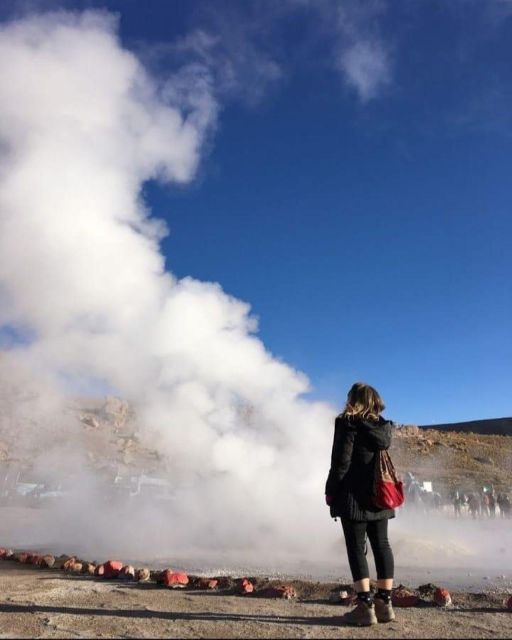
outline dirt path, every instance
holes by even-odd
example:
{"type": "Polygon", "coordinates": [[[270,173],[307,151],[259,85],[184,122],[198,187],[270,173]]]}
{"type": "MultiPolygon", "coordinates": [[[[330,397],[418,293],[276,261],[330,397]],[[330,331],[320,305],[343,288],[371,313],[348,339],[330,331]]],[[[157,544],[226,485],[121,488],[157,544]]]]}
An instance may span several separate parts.
{"type": "Polygon", "coordinates": [[[512,638],[512,612],[504,611],[500,598],[482,594],[453,594],[456,607],[447,610],[429,606],[397,610],[397,620],[391,624],[359,629],[341,625],[341,617],[348,609],[328,602],[321,584],[316,589],[308,588],[308,595],[293,601],[190,591],[170,591],[152,585],[102,581],[24,567],[13,563],[2,563],[0,570],[0,638],[24,637],[45,638],[99,637],[108,638],[160,637],[171,638],[309,638],[361,638],[365,637],[386,638],[512,638]]]}

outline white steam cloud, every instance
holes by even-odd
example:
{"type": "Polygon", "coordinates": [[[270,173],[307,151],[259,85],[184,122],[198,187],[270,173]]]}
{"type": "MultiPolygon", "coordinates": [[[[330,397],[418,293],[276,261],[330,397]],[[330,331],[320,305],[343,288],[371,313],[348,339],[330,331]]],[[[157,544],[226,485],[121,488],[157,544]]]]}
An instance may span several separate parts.
{"type": "Polygon", "coordinates": [[[217,110],[207,69],[191,66],[164,83],[157,82],[131,52],[121,46],[112,17],[102,12],[45,14],[2,25],[0,35],[0,326],[16,327],[32,337],[9,354],[40,377],[54,382],[84,380],[99,381],[136,406],[145,438],[165,453],[174,483],[191,488],[186,500],[171,507],[187,523],[184,538],[207,546],[251,541],[267,531],[274,541],[295,537],[300,530],[308,540],[330,526],[322,496],[330,449],[332,408],[300,399],[309,386],[305,377],[270,355],[255,334],[257,327],[248,305],[225,294],[218,284],[176,279],[166,271],[158,243],[165,231],[163,223],[150,217],[141,196],[141,187],[149,179],[182,183],[192,180],[201,156],[202,145],[215,126],[217,110]]]}

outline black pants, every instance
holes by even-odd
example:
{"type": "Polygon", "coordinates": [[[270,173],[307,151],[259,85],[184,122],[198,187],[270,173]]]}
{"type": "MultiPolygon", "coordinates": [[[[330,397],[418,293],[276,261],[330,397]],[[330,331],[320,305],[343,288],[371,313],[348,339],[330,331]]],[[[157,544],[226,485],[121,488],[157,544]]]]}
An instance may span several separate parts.
{"type": "Polygon", "coordinates": [[[394,557],[388,539],[388,519],[366,522],[347,520],[341,520],[345,537],[349,563],[354,582],[370,576],[365,551],[367,534],[373,552],[378,579],[394,578],[394,557]]]}

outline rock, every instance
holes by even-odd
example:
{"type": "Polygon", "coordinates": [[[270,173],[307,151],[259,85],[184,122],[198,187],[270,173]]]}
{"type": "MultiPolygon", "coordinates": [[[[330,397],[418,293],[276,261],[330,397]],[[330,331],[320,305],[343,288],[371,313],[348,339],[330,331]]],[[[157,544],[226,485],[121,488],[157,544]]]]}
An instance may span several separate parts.
{"type": "Polygon", "coordinates": [[[135,578],[135,569],[133,566],[129,565],[124,565],[119,573],[119,578],[125,580],[134,580],[135,578]]]}
{"type": "Polygon", "coordinates": [[[212,590],[217,588],[219,584],[219,580],[212,578],[199,578],[196,582],[195,586],[200,589],[203,589],[212,590]]]}
{"type": "Polygon", "coordinates": [[[151,574],[150,570],[147,568],[140,568],[136,570],[135,575],[135,579],[139,582],[146,582],[150,580],[151,574]]]}
{"type": "Polygon", "coordinates": [[[447,589],[439,587],[434,591],[433,601],[439,606],[446,607],[452,604],[451,596],[447,589]]]}
{"type": "Polygon", "coordinates": [[[107,419],[109,423],[113,424],[115,432],[116,431],[123,428],[127,422],[130,416],[130,408],[127,402],[120,399],[109,395],[106,399],[101,411],[103,416],[107,419]]]}
{"type": "Polygon", "coordinates": [[[71,572],[74,565],[77,561],[77,558],[73,556],[73,557],[68,558],[62,565],[61,569],[65,572],[71,572]]]}
{"type": "Polygon", "coordinates": [[[20,553],[16,553],[14,557],[15,561],[19,562],[20,563],[25,564],[29,555],[28,553],[24,552],[18,552],[20,553]]]}
{"type": "Polygon", "coordinates": [[[110,579],[117,578],[121,570],[122,570],[123,564],[121,561],[114,560],[110,560],[106,562],[105,561],[104,565],[104,578],[110,579]]]}
{"type": "Polygon", "coordinates": [[[155,581],[159,585],[163,584],[163,571],[150,571],[150,579],[155,581]]]}
{"type": "Polygon", "coordinates": [[[230,576],[217,576],[214,578],[218,581],[218,585],[217,585],[219,589],[231,589],[235,587],[235,580],[230,576]]]}
{"type": "Polygon", "coordinates": [[[94,429],[98,429],[100,427],[100,423],[96,417],[92,415],[88,414],[86,415],[81,415],[79,419],[85,425],[94,429]]]}
{"type": "Polygon", "coordinates": [[[419,597],[411,591],[401,585],[393,591],[392,594],[392,602],[393,606],[400,607],[412,607],[417,605],[419,601],[419,597]]]}
{"type": "Polygon", "coordinates": [[[88,575],[95,575],[96,566],[94,563],[88,562],[84,562],[82,565],[82,573],[88,575]]]}
{"type": "Polygon", "coordinates": [[[105,570],[104,564],[101,564],[96,566],[94,573],[95,576],[102,577],[104,576],[105,570]]]}
{"type": "Polygon", "coordinates": [[[431,583],[428,583],[421,585],[418,587],[418,591],[422,597],[433,597],[433,596],[435,592],[438,588],[436,584],[431,583]]]}
{"type": "Polygon", "coordinates": [[[74,574],[78,574],[82,573],[83,565],[81,562],[76,562],[72,564],[69,571],[74,574]]]}
{"type": "Polygon", "coordinates": [[[55,560],[54,556],[48,554],[41,557],[40,566],[43,568],[51,568],[55,565],[55,560]]]}
{"type": "Polygon", "coordinates": [[[354,598],[350,596],[346,590],[340,590],[336,589],[330,593],[329,600],[332,602],[346,606],[350,605],[353,602],[354,598]]]}
{"type": "Polygon", "coordinates": [[[253,593],[254,589],[254,585],[246,578],[245,578],[240,581],[239,588],[239,592],[243,594],[249,594],[253,593]]]}
{"type": "Polygon", "coordinates": [[[162,584],[169,588],[181,588],[185,586],[189,583],[189,579],[186,573],[178,572],[174,572],[170,570],[164,570],[162,578],[162,584]]]}
{"type": "Polygon", "coordinates": [[[270,587],[264,591],[264,595],[267,597],[290,599],[296,598],[296,591],[293,586],[287,585],[283,585],[275,587],[270,587]]]}

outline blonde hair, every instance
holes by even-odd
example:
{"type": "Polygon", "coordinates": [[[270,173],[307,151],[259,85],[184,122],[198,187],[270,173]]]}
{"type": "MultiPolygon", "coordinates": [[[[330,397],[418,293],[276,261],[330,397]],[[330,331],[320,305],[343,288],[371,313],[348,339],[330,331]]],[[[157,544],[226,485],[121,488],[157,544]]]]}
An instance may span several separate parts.
{"type": "Polygon", "coordinates": [[[384,410],[385,406],[378,392],[371,386],[361,382],[353,384],[347,395],[347,402],[341,416],[345,418],[352,419],[356,418],[367,419],[378,421],[381,413],[384,410]]]}

